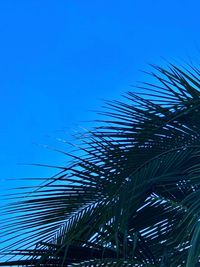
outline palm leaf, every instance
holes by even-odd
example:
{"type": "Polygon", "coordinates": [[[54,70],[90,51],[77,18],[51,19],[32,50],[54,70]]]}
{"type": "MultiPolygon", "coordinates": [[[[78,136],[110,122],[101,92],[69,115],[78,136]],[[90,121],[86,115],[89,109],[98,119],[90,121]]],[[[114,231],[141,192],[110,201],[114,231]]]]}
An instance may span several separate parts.
{"type": "Polygon", "coordinates": [[[187,70],[171,65],[166,69],[154,66],[155,73],[150,73],[158,81],[154,84],[144,83],[137,87],[140,91],[128,92],[124,102],[114,101],[106,101],[106,111],[101,113],[105,116],[100,125],[78,137],[82,143],[77,153],[71,154],[60,151],[73,160],[68,166],[58,166],[61,171],[58,175],[47,179],[44,184],[31,189],[27,187],[20,188],[20,194],[15,195],[13,202],[5,207],[2,223],[1,239],[4,246],[1,253],[8,260],[3,260],[0,266],[148,266],[188,266],[192,267],[199,262],[200,249],[199,245],[200,183],[200,120],[198,114],[200,110],[200,85],[199,72],[194,66],[187,70]]]}

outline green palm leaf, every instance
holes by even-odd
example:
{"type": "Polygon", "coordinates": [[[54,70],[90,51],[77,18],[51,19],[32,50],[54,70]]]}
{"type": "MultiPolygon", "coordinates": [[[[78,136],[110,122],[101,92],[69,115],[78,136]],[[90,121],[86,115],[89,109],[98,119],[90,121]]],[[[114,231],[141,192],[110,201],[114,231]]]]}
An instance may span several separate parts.
{"type": "Polygon", "coordinates": [[[2,230],[0,235],[3,245],[2,254],[7,260],[3,260],[0,266],[149,266],[174,267],[180,266],[193,267],[198,265],[200,253],[199,239],[200,191],[200,119],[198,115],[200,110],[200,83],[199,72],[194,66],[187,70],[170,65],[168,69],[153,66],[156,72],[150,74],[158,80],[155,84],[143,83],[138,87],[139,92],[128,92],[124,103],[117,101],[106,101],[107,111],[101,113],[109,118],[102,121],[100,125],[80,136],[82,144],[78,152],[73,154],[63,153],[73,161],[67,166],[59,166],[60,172],[52,178],[48,178],[43,185],[32,188],[20,188],[24,193],[16,194],[13,201],[5,208],[2,223],[2,230]]]}

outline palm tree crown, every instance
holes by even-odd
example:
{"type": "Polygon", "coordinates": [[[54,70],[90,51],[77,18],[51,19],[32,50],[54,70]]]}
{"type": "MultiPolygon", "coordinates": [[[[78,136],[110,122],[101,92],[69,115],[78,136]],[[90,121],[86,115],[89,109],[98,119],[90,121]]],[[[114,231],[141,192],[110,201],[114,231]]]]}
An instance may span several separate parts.
{"type": "Polygon", "coordinates": [[[155,84],[143,83],[139,86],[139,92],[128,92],[124,103],[117,101],[107,102],[106,119],[92,131],[88,131],[82,138],[81,153],[69,155],[72,160],[67,167],[58,166],[59,173],[55,176],[46,180],[45,184],[29,192],[25,190],[24,195],[7,207],[5,211],[8,218],[4,219],[1,235],[4,242],[11,240],[2,250],[2,254],[6,259],[0,266],[109,266],[147,266],[174,267],[181,266],[192,267],[199,266],[200,246],[200,118],[200,71],[191,65],[187,70],[170,64],[167,69],[153,66],[155,71],[150,74],[158,80],[155,84]]]}

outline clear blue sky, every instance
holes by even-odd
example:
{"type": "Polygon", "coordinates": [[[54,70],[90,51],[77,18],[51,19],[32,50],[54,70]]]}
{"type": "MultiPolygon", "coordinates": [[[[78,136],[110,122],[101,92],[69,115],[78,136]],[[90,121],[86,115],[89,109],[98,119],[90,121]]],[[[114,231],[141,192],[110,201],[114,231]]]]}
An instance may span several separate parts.
{"type": "MultiPolygon", "coordinates": [[[[101,99],[119,99],[119,95],[130,89],[129,85],[139,80],[147,78],[137,70],[147,68],[147,63],[164,64],[163,57],[169,60],[184,60],[189,61],[191,57],[198,63],[200,42],[200,18],[199,14],[200,6],[200,1],[170,0],[166,1],[156,0],[127,0],[121,1],[115,0],[37,0],[1,0],[0,5],[0,171],[0,183],[3,189],[9,184],[5,179],[12,177],[19,177],[44,175],[47,170],[21,166],[17,163],[48,163],[65,162],[64,156],[37,146],[33,143],[56,145],[55,137],[63,137],[63,131],[69,132],[78,125],[89,127],[88,124],[81,121],[95,118],[94,114],[87,110],[94,109],[99,109],[102,104],[101,99]]],[[[70,136],[66,135],[66,139],[70,136]]]]}

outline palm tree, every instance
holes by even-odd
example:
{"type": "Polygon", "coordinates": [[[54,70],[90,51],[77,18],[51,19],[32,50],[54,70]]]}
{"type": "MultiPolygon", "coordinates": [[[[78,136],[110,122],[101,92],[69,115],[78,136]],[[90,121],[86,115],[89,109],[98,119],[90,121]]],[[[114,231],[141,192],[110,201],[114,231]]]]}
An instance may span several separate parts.
{"type": "Polygon", "coordinates": [[[200,71],[192,65],[187,68],[179,68],[171,64],[165,69],[153,66],[155,72],[149,73],[157,80],[155,84],[143,83],[138,86],[139,92],[128,92],[124,103],[117,101],[107,102],[106,119],[92,131],[88,131],[82,138],[82,145],[79,153],[70,155],[72,160],[67,167],[58,166],[59,172],[55,177],[46,180],[44,185],[25,191],[24,195],[6,208],[7,219],[3,218],[4,222],[1,232],[3,240],[10,239],[9,244],[3,248],[1,253],[5,257],[0,266],[126,266],[147,266],[174,267],[181,266],[192,267],[199,266],[200,246],[200,118],[200,71]]]}

